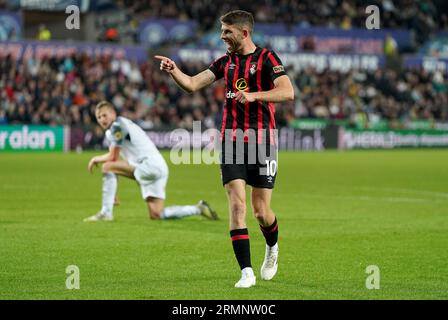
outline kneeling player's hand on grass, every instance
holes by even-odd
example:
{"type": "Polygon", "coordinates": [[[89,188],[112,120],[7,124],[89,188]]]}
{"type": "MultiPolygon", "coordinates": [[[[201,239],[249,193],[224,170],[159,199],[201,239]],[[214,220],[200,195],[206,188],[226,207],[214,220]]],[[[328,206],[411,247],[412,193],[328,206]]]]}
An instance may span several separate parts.
{"type": "Polygon", "coordinates": [[[168,57],[156,55],[155,58],[161,60],[160,66],[160,70],[167,71],[165,72],[172,73],[175,68],[177,67],[174,61],[168,58],[168,57]]]}
{"type": "Polygon", "coordinates": [[[88,166],[88,170],[91,174],[93,171],[93,169],[97,164],[98,163],[96,157],[92,158],[89,162],[88,166]]]}
{"type": "Polygon", "coordinates": [[[238,91],[235,96],[236,100],[241,103],[252,102],[253,102],[256,100],[252,93],[243,91],[238,91]]]}

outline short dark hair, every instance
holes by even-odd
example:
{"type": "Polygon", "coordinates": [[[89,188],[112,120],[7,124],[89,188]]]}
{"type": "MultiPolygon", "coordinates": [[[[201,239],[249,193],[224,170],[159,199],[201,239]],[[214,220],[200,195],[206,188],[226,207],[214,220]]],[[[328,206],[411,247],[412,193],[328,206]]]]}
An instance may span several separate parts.
{"type": "Polygon", "coordinates": [[[236,25],[242,27],[242,26],[246,26],[248,27],[250,32],[252,32],[254,27],[254,19],[252,13],[246,11],[240,10],[235,10],[227,13],[220,17],[220,22],[225,24],[232,25],[236,25]]]}

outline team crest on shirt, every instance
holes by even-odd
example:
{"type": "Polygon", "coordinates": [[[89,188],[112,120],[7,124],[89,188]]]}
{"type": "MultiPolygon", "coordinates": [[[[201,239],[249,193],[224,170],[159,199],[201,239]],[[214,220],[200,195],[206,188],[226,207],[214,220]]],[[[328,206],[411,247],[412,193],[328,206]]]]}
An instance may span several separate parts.
{"type": "Polygon", "coordinates": [[[114,135],[116,140],[119,141],[121,140],[123,136],[121,131],[116,131],[114,135]]]}
{"type": "Polygon", "coordinates": [[[255,64],[251,64],[250,70],[249,71],[252,76],[256,71],[256,69],[257,65],[255,64]]]}

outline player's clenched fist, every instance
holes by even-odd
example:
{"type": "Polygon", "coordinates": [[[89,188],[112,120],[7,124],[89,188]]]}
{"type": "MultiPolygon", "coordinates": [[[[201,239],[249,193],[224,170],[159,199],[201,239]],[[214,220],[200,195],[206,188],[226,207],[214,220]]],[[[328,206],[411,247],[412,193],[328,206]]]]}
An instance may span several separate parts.
{"type": "Polygon", "coordinates": [[[254,93],[251,93],[243,91],[238,91],[235,96],[235,98],[238,102],[242,103],[253,102],[256,100],[253,94],[254,93]]]}
{"type": "Polygon", "coordinates": [[[172,73],[177,66],[176,66],[175,62],[167,57],[156,55],[155,58],[161,60],[160,65],[160,69],[169,73],[172,73]]]}

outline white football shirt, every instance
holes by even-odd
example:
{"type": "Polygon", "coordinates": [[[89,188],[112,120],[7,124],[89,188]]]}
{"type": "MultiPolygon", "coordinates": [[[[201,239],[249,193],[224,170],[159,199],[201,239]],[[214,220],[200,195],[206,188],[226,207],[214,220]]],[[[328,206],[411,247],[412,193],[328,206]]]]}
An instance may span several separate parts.
{"type": "Polygon", "coordinates": [[[116,120],[106,132],[106,137],[112,146],[117,146],[121,148],[120,153],[122,157],[132,165],[136,166],[147,158],[151,163],[158,164],[162,166],[166,166],[166,162],[155,145],[147,135],[143,129],[129,119],[119,116],[116,120]]]}

